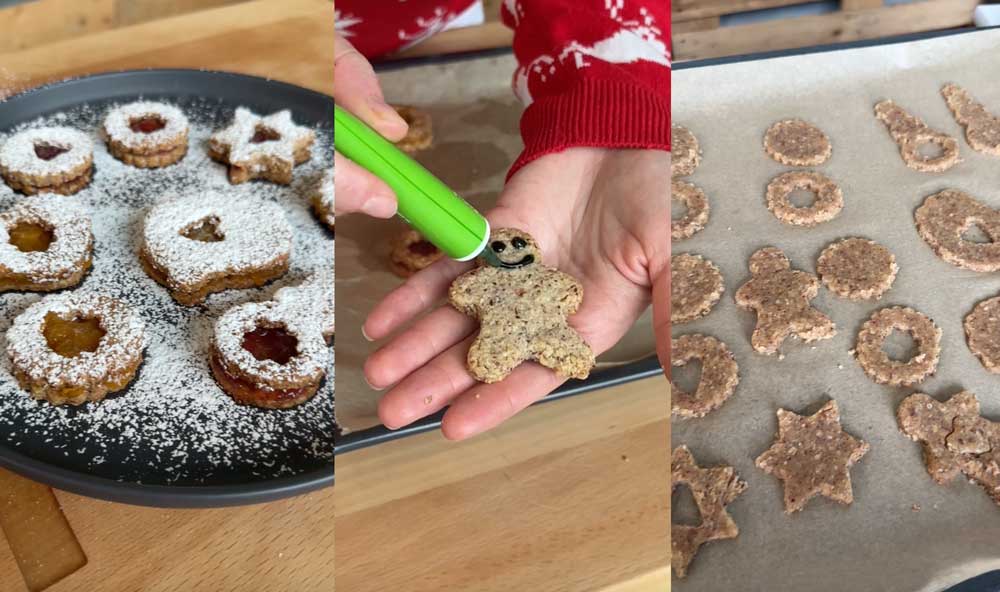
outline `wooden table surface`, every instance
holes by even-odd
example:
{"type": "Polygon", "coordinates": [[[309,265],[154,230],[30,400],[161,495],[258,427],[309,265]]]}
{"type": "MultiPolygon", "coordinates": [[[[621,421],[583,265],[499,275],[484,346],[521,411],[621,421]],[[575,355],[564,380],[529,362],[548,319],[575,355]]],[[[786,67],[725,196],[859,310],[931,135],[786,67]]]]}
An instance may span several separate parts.
{"type": "MultiPolygon", "coordinates": [[[[84,567],[47,589],[51,592],[229,592],[304,592],[333,590],[334,552],[334,490],[330,489],[290,500],[234,509],[173,511],[134,507],[97,501],[62,492],[55,493],[88,561],[84,567]]],[[[111,70],[159,67],[179,67],[228,70],[271,77],[329,93],[332,88],[333,27],[332,8],[329,0],[266,0],[182,16],[124,29],[92,35],[16,53],[0,54],[0,95],[61,78],[111,70]]],[[[0,591],[21,592],[28,590],[9,546],[0,541],[0,591]]],[[[10,475],[0,475],[6,486],[10,475]]]]}

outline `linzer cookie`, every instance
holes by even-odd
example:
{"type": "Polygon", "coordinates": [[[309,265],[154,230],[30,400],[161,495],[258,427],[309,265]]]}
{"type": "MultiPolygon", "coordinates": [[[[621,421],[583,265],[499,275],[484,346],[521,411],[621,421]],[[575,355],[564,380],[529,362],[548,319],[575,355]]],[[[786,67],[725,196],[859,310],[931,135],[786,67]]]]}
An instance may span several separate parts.
{"type": "Polygon", "coordinates": [[[706,195],[700,188],[691,183],[675,179],[672,180],[671,199],[679,202],[685,206],[687,211],[683,217],[671,220],[671,240],[681,240],[692,236],[706,226],[709,216],[710,206],[706,195]]]}
{"type": "Polygon", "coordinates": [[[963,323],[969,349],[980,361],[985,369],[992,373],[1000,374],[1000,297],[993,297],[977,304],[974,308],[965,318],[963,323]]]}
{"type": "Polygon", "coordinates": [[[127,304],[103,294],[74,292],[49,296],[29,307],[15,319],[7,334],[7,350],[17,382],[36,399],[46,400],[55,405],[68,404],[79,405],[89,401],[100,401],[109,393],[124,389],[133,379],[142,361],[146,342],[144,321],[127,304]]]}
{"type": "Polygon", "coordinates": [[[188,307],[203,302],[209,294],[225,290],[255,287],[281,276],[287,271],[292,244],[292,231],[280,206],[273,202],[247,196],[233,197],[210,192],[186,197],[168,199],[152,207],[143,222],[140,260],[148,275],[169,290],[174,299],[188,307]]]}
{"type": "Polygon", "coordinates": [[[991,272],[1000,270],[1000,212],[978,201],[964,192],[949,189],[927,197],[914,214],[918,234],[942,259],[957,266],[980,272],[991,272]],[[990,242],[981,243],[965,240],[962,235],[973,226],[978,226],[989,238],[990,242]]]}
{"type": "Polygon", "coordinates": [[[942,88],[941,92],[949,108],[952,112],[957,122],[964,127],[967,141],[974,150],[985,153],[1000,156],[1000,117],[996,116],[989,112],[983,104],[975,101],[965,89],[953,84],[947,84],[942,88]]]}
{"type": "Polygon", "coordinates": [[[678,578],[686,577],[689,566],[702,545],[708,542],[736,538],[740,530],[726,508],[747,489],[747,483],[738,477],[731,466],[721,466],[702,468],[698,466],[692,454],[686,446],[679,446],[672,452],[671,467],[671,488],[673,493],[680,484],[689,488],[700,515],[700,522],[696,525],[672,523],[671,528],[671,564],[673,572],[678,578]]]}
{"type": "Polygon", "coordinates": [[[708,314],[719,300],[724,290],[723,276],[715,264],[699,255],[682,253],[671,257],[671,324],[679,324],[689,322],[708,314]]]}
{"type": "Polygon", "coordinates": [[[792,171],[779,175],[771,180],[767,187],[766,194],[767,207],[779,220],[787,224],[810,227],[830,220],[837,216],[842,209],[844,204],[842,192],[839,186],[829,178],[819,173],[810,171],[792,171]],[[811,205],[803,207],[796,206],[790,200],[791,193],[801,188],[814,194],[815,198],[811,205]]]}
{"type": "Polygon", "coordinates": [[[311,148],[316,135],[311,129],[294,124],[290,111],[285,110],[263,117],[241,107],[236,109],[233,122],[230,126],[213,134],[209,140],[209,154],[215,160],[228,165],[228,175],[231,183],[238,184],[255,179],[263,179],[286,185],[291,183],[295,166],[311,159],[311,148]]]}
{"type": "Polygon", "coordinates": [[[982,486],[996,504],[1000,506],[1000,422],[992,422],[981,417],[979,402],[973,393],[964,390],[943,403],[923,393],[914,394],[904,399],[897,410],[897,420],[901,431],[911,439],[921,443],[927,472],[937,484],[946,485],[963,473],[969,480],[982,486]]]}
{"type": "Polygon", "coordinates": [[[108,151],[116,158],[127,164],[140,168],[157,168],[169,166],[181,160],[187,152],[189,124],[188,119],[180,109],[174,106],[162,103],[141,101],[117,107],[110,110],[105,118],[102,131],[108,146],[108,151]]]}
{"type": "Polygon", "coordinates": [[[828,160],[832,153],[832,147],[829,139],[823,131],[810,123],[797,119],[778,121],[770,127],[765,134],[763,142],[766,153],[774,160],[785,165],[798,166],[817,166],[828,160]]]}
{"type": "Polygon", "coordinates": [[[672,178],[690,175],[694,172],[700,163],[701,155],[699,144],[695,135],[685,127],[677,125],[672,125],[671,130],[671,174],[672,178]]]}
{"type": "Polygon", "coordinates": [[[959,161],[958,141],[953,137],[930,128],[918,117],[914,116],[890,100],[885,100],[875,105],[875,116],[886,125],[890,134],[899,147],[902,159],[909,168],[923,172],[942,172],[949,169],[959,161]],[[939,155],[925,156],[919,149],[929,144],[935,145],[941,150],[939,155]]]}
{"type": "Polygon", "coordinates": [[[489,245],[480,257],[478,268],[460,275],[452,284],[449,291],[449,302],[458,310],[479,320],[480,330],[468,353],[467,366],[473,377],[482,382],[492,383],[502,380],[524,361],[533,360],[566,378],[586,379],[595,363],[594,353],[578,332],[568,324],[567,318],[577,311],[583,299],[583,287],[572,276],[542,264],[540,249],[531,236],[517,229],[496,229],[491,234],[489,245]]]}
{"type": "Polygon", "coordinates": [[[93,167],[93,144],[88,136],[74,129],[63,127],[48,127],[22,131],[12,136],[0,149],[0,175],[11,188],[24,194],[53,193],[64,195],[74,194],[86,187],[91,182],[93,167]]]}
{"type": "Polygon", "coordinates": [[[832,337],[837,333],[832,319],[810,305],[810,301],[817,295],[819,283],[815,276],[802,271],[791,269],[790,262],[779,248],[769,247],[758,250],[750,257],[749,266],[752,276],[735,294],[737,306],[757,312],[757,323],[751,339],[752,348],[760,354],[775,354],[788,336],[796,336],[808,342],[832,337]]]}
{"type": "Polygon", "coordinates": [[[93,241],[90,218],[78,202],[71,198],[47,194],[20,200],[14,207],[0,215],[0,292],[15,290],[34,291],[52,291],[77,285],[81,281],[91,265],[93,241]]]}
{"type": "Polygon", "coordinates": [[[406,136],[395,144],[403,152],[411,154],[430,148],[433,141],[432,120],[428,113],[415,107],[406,105],[394,105],[393,107],[409,127],[406,136]]]}
{"type": "Polygon", "coordinates": [[[407,228],[395,238],[389,258],[389,268],[400,277],[406,278],[440,260],[444,255],[437,247],[426,239],[422,234],[415,230],[407,228]]]}
{"type": "Polygon", "coordinates": [[[891,307],[876,311],[862,326],[858,334],[854,354],[865,373],[875,382],[892,386],[909,386],[919,383],[935,372],[940,356],[941,330],[928,317],[908,307],[891,307]],[[910,360],[901,361],[890,359],[883,349],[885,339],[895,330],[909,332],[919,350],[910,360]]]}
{"type": "Polygon", "coordinates": [[[671,383],[672,414],[680,417],[689,418],[702,417],[721,406],[733,393],[739,381],[738,366],[731,352],[724,343],[712,337],[698,334],[682,335],[671,342],[671,362],[673,367],[681,367],[693,360],[699,361],[702,366],[701,375],[695,392],[687,393],[671,383]]]}
{"type": "Polygon", "coordinates": [[[860,238],[846,238],[828,245],[821,253],[817,262],[817,273],[828,289],[840,296],[853,300],[877,300],[892,286],[898,271],[894,255],[885,247],[873,241],[860,238]]]}
{"type": "Polygon", "coordinates": [[[335,176],[334,169],[330,168],[324,174],[320,182],[312,199],[312,207],[317,217],[333,231],[335,224],[335,176]]]}
{"type": "Polygon", "coordinates": [[[785,409],[777,409],[778,435],[771,447],[756,459],[755,465],[765,472],[774,476],[783,482],[785,512],[790,514],[802,510],[813,497],[820,495],[847,506],[853,502],[853,491],[849,469],[869,451],[869,445],[845,432],[842,427],[837,403],[831,399],[821,409],[811,416],[802,416],[785,409]]]}

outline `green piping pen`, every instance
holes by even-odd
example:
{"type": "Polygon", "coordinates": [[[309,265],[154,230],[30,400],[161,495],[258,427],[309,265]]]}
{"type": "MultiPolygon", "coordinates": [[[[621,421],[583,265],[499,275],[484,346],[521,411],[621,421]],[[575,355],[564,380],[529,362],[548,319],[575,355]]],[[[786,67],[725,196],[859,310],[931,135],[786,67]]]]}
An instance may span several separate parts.
{"type": "Polygon", "coordinates": [[[466,261],[474,258],[482,252],[489,240],[490,230],[489,223],[482,215],[431,173],[357,118],[335,105],[335,144],[338,151],[385,182],[395,193],[399,203],[398,212],[400,216],[452,259],[466,261]]]}

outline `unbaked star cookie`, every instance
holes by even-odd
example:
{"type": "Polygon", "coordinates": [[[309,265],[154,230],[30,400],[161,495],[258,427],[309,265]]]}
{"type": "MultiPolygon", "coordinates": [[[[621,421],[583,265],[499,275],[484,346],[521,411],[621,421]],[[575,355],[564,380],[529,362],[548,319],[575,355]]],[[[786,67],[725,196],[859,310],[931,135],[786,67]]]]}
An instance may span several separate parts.
{"type": "Polygon", "coordinates": [[[315,138],[315,131],[295,124],[288,109],[264,117],[242,107],[236,109],[233,122],[230,126],[213,134],[209,141],[209,154],[215,160],[228,165],[228,175],[231,183],[238,184],[254,179],[263,179],[286,185],[291,183],[295,166],[311,159],[311,147],[315,138]]]}

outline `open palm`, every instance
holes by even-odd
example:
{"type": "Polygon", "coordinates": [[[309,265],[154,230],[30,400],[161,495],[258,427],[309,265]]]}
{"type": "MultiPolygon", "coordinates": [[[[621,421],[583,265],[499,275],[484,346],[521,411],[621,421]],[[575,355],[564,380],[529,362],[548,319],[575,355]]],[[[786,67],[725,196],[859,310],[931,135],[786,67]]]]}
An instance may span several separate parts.
{"type": "MultiPolygon", "coordinates": [[[[542,157],[525,166],[511,179],[488,218],[493,228],[514,227],[530,233],[540,246],[544,263],[577,277],[584,289],[584,303],[569,321],[598,355],[618,342],[653,300],[658,354],[666,369],[669,344],[669,243],[667,231],[669,215],[669,185],[664,180],[671,164],[667,152],[574,148],[542,157]]],[[[450,405],[441,427],[446,438],[462,439],[490,429],[557,388],[565,379],[535,363],[522,364],[500,383],[478,384],[465,367],[466,355],[476,333],[476,321],[441,302],[455,277],[470,268],[470,264],[443,260],[410,278],[375,307],[363,327],[368,339],[384,339],[431,308],[436,308],[417,320],[369,357],[365,365],[365,377],[374,388],[390,388],[379,403],[379,418],[390,428],[401,427],[450,405]]]]}

